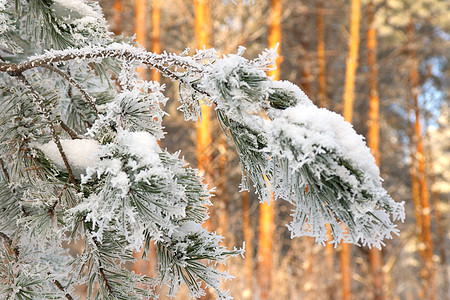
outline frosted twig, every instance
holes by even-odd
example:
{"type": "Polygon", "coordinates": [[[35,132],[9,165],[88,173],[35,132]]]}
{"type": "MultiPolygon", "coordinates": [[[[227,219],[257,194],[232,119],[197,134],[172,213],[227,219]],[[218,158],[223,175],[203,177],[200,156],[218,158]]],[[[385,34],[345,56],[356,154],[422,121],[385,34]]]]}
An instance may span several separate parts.
{"type": "Polygon", "coordinates": [[[69,134],[72,139],[82,139],[82,137],[78,135],[78,133],[76,132],[71,128],[64,122],[61,120],[59,120],[59,122],[63,130],[64,130],[69,134]]]}
{"type": "Polygon", "coordinates": [[[53,121],[52,121],[49,113],[46,108],[43,100],[40,95],[36,92],[32,86],[24,76],[20,73],[15,75],[18,80],[23,83],[31,95],[34,101],[39,107],[45,118],[48,124],[48,126],[51,132],[52,137],[58,149],[65,166],[67,170],[69,175],[69,179],[72,183],[76,185],[76,181],[66,155],[63,149],[58,136],[54,127],[53,121]]]}
{"type": "MultiPolygon", "coordinates": [[[[165,69],[164,64],[178,66],[195,73],[200,73],[204,72],[204,68],[199,64],[192,60],[177,55],[164,53],[160,54],[145,51],[141,49],[125,44],[113,44],[107,47],[102,47],[92,46],[83,48],[49,51],[44,54],[32,57],[18,64],[8,63],[0,63],[0,72],[6,72],[12,76],[16,76],[24,71],[38,67],[42,67],[54,63],[82,59],[86,61],[91,60],[109,58],[114,58],[132,61],[132,60],[139,61],[161,71],[165,69]]],[[[173,76],[180,78],[175,73],[171,72],[173,76]]]]}
{"type": "MultiPolygon", "coordinates": [[[[107,278],[104,272],[104,268],[99,258],[98,263],[98,268],[101,276],[104,281],[105,284],[108,291],[112,294],[113,294],[113,291],[108,279],[107,278]]],[[[95,237],[91,237],[94,242],[97,248],[101,247],[100,246],[100,244],[95,237]]],[[[92,235],[92,232],[90,228],[89,231],[92,235]]]]}
{"type": "Polygon", "coordinates": [[[4,245],[5,243],[14,254],[16,258],[17,259],[20,253],[17,247],[13,247],[13,242],[11,238],[9,236],[2,232],[0,232],[0,238],[3,239],[4,245]]]}
{"type": "Polygon", "coordinates": [[[0,165],[5,176],[8,182],[9,182],[10,179],[9,174],[4,164],[3,158],[2,160],[0,157],[0,165]]]}
{"type": "Polygon", "coordinates": [[[58,288],[61,291],[65,293],[65,298],[69,300],[73,300],[74,298],[68,293],[67,293],[62,285],[58,280],[54,279],[53,282],[58,288]]]}
{"type": "Polygon", "coordinates": [[[32,57],[18,64],[8,63],[0,63],[0,72],[6,72],[12,76],[16,76],[27,70],[39,67],[46,67],[55,63],[82,59],[86,61],[99,59],[112,58],[128,61],[134,61],[143,63],[153,68],[158,69],[163,76],[191,85],[194,90],[208,96],[208,93],[200,89],[196,86],[185,80],[182,75],[176,73],[169,69],[174,66],[183,68],[191,73],[202,74],[206,72],[202,64],[197,63],[195,60],[170,53],[156,54],[158,53],[147,52],[143,50],[129,45],[116,43],[106,47],[93,46],[77,49],[55,50],[47,52],[41,55],[32,57]]]}
{"type": "Polygon", "coordinates": [[[48,65],[44,65],[43,67],[47,68],[50,70],[55,72],[65,79],[74,87],[78,90],[85,99],[89,105],[93,110],[94,111],[96,116],[98,116],[98,111],[95,105],[95,100],[85,91],[81,85],[68,75],[59,69],[50,64],[48,65]]]}

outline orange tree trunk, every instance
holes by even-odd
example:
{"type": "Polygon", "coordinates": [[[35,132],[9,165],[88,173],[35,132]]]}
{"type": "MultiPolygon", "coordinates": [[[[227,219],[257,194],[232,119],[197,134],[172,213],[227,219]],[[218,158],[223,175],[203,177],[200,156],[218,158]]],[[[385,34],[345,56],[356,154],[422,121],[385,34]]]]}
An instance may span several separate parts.
{"type": "MultiPolygon", "coordinates": [[[[428,140],[427,154],[428,168],[430,174],[431,196],[430,201],[431,199],[432,206],[435,213],[435,217],[437,233],[437,238],[439,252],[441,259],[440,263],[442,264],[443,279],[444,299],[450,299],[450,277],[447,268],[447,260],[445,242],[445,236],[444,227],[442,221],[440,202],[438,189],[437,189],[435,184],[436,180],[434,169],[434,156],[432,152],[431,146],[431,142],[432,141],[428,140]]],[[[428,128],[428,124],[424,125],[428,128]]]]}
{"type": "Polygon", "coordinates": [[[243,231],[245,243],[245,272],[247,283],[247,288],[243,292],[243,299],[253,299],[253,267],[254,263],[253,256],[253,243],[252,239],[253,237],[251,225],[251,220],[249,198],[249,191],[242,191],[243,211],[243,231]]]}
{"type": "MultiPolygon", "coordinates": [[[[349,53],[347,58],[346,73],[345,77],[344,104],[343,115],[346,121],[352,122],[354,97],[355,76],[357,67],[358,54],[360,37],[359,38],[360,18],[360,0],[351,0],[351,7],[350,33],[349,42],[349,53]]],[[[351,261],[351,248],[350,244],[343,243],[341,250],[341,269],[342,291],[342,298],[345,300],[351,300],[351,269],[350,265],[351,261]]]]}
{"type": "MultiPolygon", "coordinates": [[[[414,113],[413,108],[409,100],[407,103],[408,117],[408,132],[409,144],[410,162],[411,192],[415,210],[416,228],[417,240],[422,244],[422,211],[421,207],[420,198],[419,184],[417,170],[417,161],[415,153],[415,149],[414,124],[410,121],[414,113]]],[[[424,250],[419,246],[419,254],[422,261],[425,261],[425,257],[424,250]]]]}
{"type": "Polygon", "coordinates": [[[422,132],[420,114],[420,110],[418,102],[419,90],[419,82],[417,57],[414,49],[415,41],[415,23],[411,20],[408,30],[411,51],[410,52],[411,65],[410,78],[413,97],[412,97],[415,116],[415,123],[414,130],[416,145],[417,172],[419,185],[420,201],[422,213],[422,241],[425,247],[424,256],[425,254],[425,267],[422,275],[426,282],[425,289],[425,299],[436,299],[436,291],[434,271],[434,264],[432,259],[433,253],[433,247],[431,223],[431,209],[429,203],[429,197],[426,166],[422,132]]]}
{"type": "MultiPolygon", "coordinates": [[[[260,287],[261,295],[260,299],[269,299],[270,295],[272,277],[273,243],[274,221],[274,204],[270,205],[266,203],[260,205],[259,236],[258,259],[258,282],[260,287]]],[[[278,43],[278,55],[280,55],[281,41],[281,21],[282,9],[281,0],[271,0],[269,37],[268,40],[269,48],[275,48],[278,43]]],[[[268,76],[272,76],[275,80],[279,80],[280,69],[280,56],[276,62],[276,69],[269,72],[268,76]]]]}
{"type": "Polygon", "coordinates": [[[415,44],[415,24],[412,18],[408,28],[408,32],[411,52],[410,53],[411,65],[410,76],[413,104],[415,116],[414,132],[416,143],[417,175],[419,184],[420,202],[422,210],[422,241],[425,247],[424,256],[425,254],[425,267],[421,274],[425,280],[425,299],[436,299],[436,286],[434,273],[433,252],[433,243],[431,229],[431,210],[428,189],[427,173],[423,143],[422,129],[420,117],[419,98],[419,80],[417,56],[414,48],[415,44]]]}
{"type": "MultiPolygon", "coordinates": [[[[147,0],[135,0],[135,29],[136,39],[139,44],[145,48],[146,48],[147,44],[147,35],[148,35],[146,23],[147,11],[147,0]]],[[[147,79],[147,70],[143,67],[138,67],[138,71],[140,75],[143,79],[147,79]]]]}
{"type": "MultiPolygon", "coordinates": [[[[134,30],[136,35],[136,39],[139,44],[146,47],[147,41],[146,13],[147,11],[147,0],[135,0],[135,19],[134,30]]],[[[142,255],[142,251],[139,253],[135,253],[135,258],[140,259],[134,264],[133,269],[136,273],[154,276],[156,272],[155,269],[155,258],[156,254],[152,253],[149,253],[150,259],[149,261],[145,260],[140,260],[142,255]]],[[[147,73],[145,68],[139,67],[137,70],[143,79],[147,79],[147,73]]],[[[119,0],[114,2],[120,2],[119,0]]]]}
{"type": "MultiPolygon", "coordinates": [[[[202,105],[201,109],[202,115],[202,119],[196,124],[197,132],[197,141],[196,145],[197,159],[197,166],[201,175],[205,177],[206,181],[211,182],[211,154],[211,145],[212,141],[211,132],[211,108],[206,105],[202,105]]],[[[195,22],[195,29],[196,47],[199,49],[209,47],[209,4],[209,0],[194,0],[195,22]]],[[[205,225],[211,230],[212,224],[211,219],[208,219],[205,225]]]]}
{"type": "Polygon", "coordinates": [[[308,63],[305,63],[302,69],[302,73],[301,71],[302,77],[302,82],[301,87],[304,92],[307,96],[311,98],[311,72],[310,67],[308,63]]]}
{"type": "MultiPolygon", "coordinates": [[[[211,149],[212,145],[211,128],[211,107],[202,104],[201,108],[202,120],[199,119],[196,125],[197,137],[196,145],[197,159],[197,165],[200,175],[205,177],[206,182],[212,182],[211,169],[211,149]]],[[[195,25],[194,23],[196,45],[196,49],[209,48],[209,28],[210,24],[209,17],[210,19],[209,10],[209,0],[194,0],[195,25]]],[[[211,219],[213,213],[210,208],[210,217],[203,225],[211,231],[213,230],[213,223],[211,219]]],[[[206,289],[206,295],[200,298],[203,300],[214,299],[210,291],[206,289]]]]}
{"type": "MultiPolygon", "coordinates": [[[[323,0],[317,0],[316,15],[317,25],[318,39],[317,50],[318,68],[319,72],[318,77],[318,81],[319,87],[318,91],[319,105],[322,107],[326,108],[328,104],[326,96],[326,72],[325,49],[325,38],[324,15],[324,5],[323,0]]],[[[332,243],[327,243],[325,251],[326,257],[327,267],[330,272],[334,274],[334,247],[332,243]]],[[[333,278],[331,278],[327,287],[328,299],[335,299],[335,283],[333,278]]],[[[327,223],[327,230],[328,240],[332,239],[330,226],[327,223]]]]}
{"type": "Polygon", "coordinates": [[[121,23],[122,17],[122,0],[114,0],[113,4],[112,15],[112,20],[113,26],[112,31],[117,35],[121,34],[123,30],[122,25],[122,21],[121,23]]]}
{"type": "MultiPolygon", "coordinates": [[[[218,206],[216,209],[217,215],[217,234],[224,236],[228,236],[229,217],[227,209],[229,200],[226,187],[226,183],[228,178],[227,174],[227,146],[225,137],[221,136],[219,143],[218,150],[218,160],[219,166],[218,179],[216,184],[219,190],[218,196],[218,206]]],[[[225,268],[222,269],[225,271],[225,268]]]]}
{"type": "MultiPolygon", "coordinates": [[[[369,1],[367,9],[368,22],[367,39],[366,37],[368,53],[369,79],[369,88],[370,92],[369,99],[369,104],[368,143],[372,153],[378,166],[380,162],[379,157],[380,154],[379,149],[380,132],[379,119],[379,99],[377,87],[378,74],[376,58],[376,50],[377,44],[376,31],[373,25],[374,17],[374,6],[373,1],[369,1]]],[[[384,280],[382,270],[383,260],[381,251],[375,248],[369,250],[370,268],[371,272],[374,300],[380,300],[384,299],[384,291],[383,293],[384,280]]]]}
{"type": "MultiPolygon", "coordinates": [[[[160,6],[160,1],[158,0],[152,0],[152,52],[159,53],[161,53],[160,38],[160,21],[161,17],[160,6]]],[[[160,82],[161,78],[160,74],[156,69],[152,69],[152,73],[151,74],[152,80],[160,82]]]]}
{"type": "Polygon", "coordinates": [[[323,0],[317,0],[317,10],[316,14],[317,20],[318,42],[317,47],[318,67],[319,71],[318,77],[319,89],[319,105],[322,107],[327,107],[326,92],[326,73],[325,50],[325,36],[324,31],[323,8],[323,0]]]}

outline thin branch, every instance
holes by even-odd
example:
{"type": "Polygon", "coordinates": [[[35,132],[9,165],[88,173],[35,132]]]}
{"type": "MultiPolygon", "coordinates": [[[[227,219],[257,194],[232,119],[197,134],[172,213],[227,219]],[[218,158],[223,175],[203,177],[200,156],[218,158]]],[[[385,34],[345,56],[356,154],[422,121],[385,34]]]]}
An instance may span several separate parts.
{"type": "Polygon", "coordinates": [[[82,139],[82,137],[76,132],[71,128],[64,122],[61,120],[59,120],[59,124],[60,124],[62,129],[66,131],[70,136],[71,138],[75,140],[76,139],[82,139]]]}
{"type": "Polygon", "coordinates": [[[85,91],[81,85],[68,75],[59,69],[50,64],[48,65],[43,65],[43,67],[47,68],[50,70],[55,72],[65,79],[75,88],[79,91],[84,98],[95,113],[96,116],[98,116],[98,111],[95,105],[95,99],[94,99],[85,91]]]}
{"type": "MultiPolygon", "coordinates": [[[[49,51],[43,55],[35,56],[25,61],[18,64],[6,63],[0,63],[0,72],[6,72],[12,76],[16,76],[27,70],[39,67],[44,67],[53,63],[62,62],[81,59],[86,60],[94,60],[100,58],[115,58],[130,61],[139,61],[161,71],[165,69],[164,65],[172,65],[184,68],[196,73],[201,73],[205,70],[202,65],[189,58],[167,53],[159,54],[145,51],[141,49],[125,44],[114,44],[107,47],[97,47],[93,46],[77,49],[57,50],[49,51]]],[[[173,77],[180,78],[177,74],[171,72],[173,77]]]]}
{"type": "Polygon", "coordinates": [[[74,176],[70,165],[67,158],[55,129],[49,113],[46,108],[43,100],[40,95],[36,92],[32,86],[22,74],[18,74],[14,76],[16,76],[19,81],[23,83],[35,102],[39,107],[42,113],[48,124],[51,134],[56,145],[62,158],[69,175],[69,179],[72,183],[76,185],[75,177],[74,176]]]}
{"type": "MultiPolygon", "coordinates": [[[[113,290],[104,272],[104,268],[99,258],[98,261],[98,268],[101,276],[104,282],[107,289],[110,293],[111,294],[113,294],[113,290]]],[[[100,248],[100,244],[97,240],[96,238],[91,236],[91,237],[95,244],[97,248],[100,248]]],[[[90,228],[89,231],[92,235],[92,232],[90,228]]]]}
{"type": "MultiPolygon", "coordinates": [[[[10,177],[3,160],[0,157],[0,164],[3,172],[7,181],[10,182],[10,177]]],[[[17,194],[14,188],[11,188],[11,191],[12,193],[15,197],[18,202],[20,198],[17,194]]],[[[23,212],[24,216],[28,216],[29,214],[30,213],[26,212],[23,205],[20,205],[21,211],[23,212]]]]}
{"type": "Polygon", "coordinates": [[[13,245],[13,241],[12,240],[9,236],[2,232],[0,232],[0,238],[3,239],[4,242],[14,254],[17,260],[20,253],[18,247],[14,247],[13,245]]]}
{"type": "Polygon", "coordinates": [[[0,164],[3,172],[8,182],[10,181],[10,177],[5,165],[3,159],[0,158],[0,164]]]}
{"type": "Polygon", "coordinates": [[[18,64],[6,63],[0,62],[0,72],[6,72],[12,76],[18,76],[24,71],[38,67],[46,67],[55,63],[82,59],[83,60],[95,60],[99,58],[115,58],[120,60],[140,62],[158,70],[163,76],[191,85],[196,91],[208,96],[206,92],[193,85],[182,76],[184,75],[170,70],[173,66],[184,68],[190,72],[200,74],[205,71],[203,66],[191,58],[165,53],[159,54],[145,51],[139,48],[124,44],[114,44],[107,47],[96,47],[92,46],[78,49],[56,50],[50,51],[42,55],[36,56],[18,64]]]}
{"type": "Polygon", "coordinates": [[[65,293],[65,298],[69,300],[74,300],[74,299],[70,294],[66,292],[63,286],[58,280],[54,279],[53,282],[58,288],[61,291],[65,293]]]}

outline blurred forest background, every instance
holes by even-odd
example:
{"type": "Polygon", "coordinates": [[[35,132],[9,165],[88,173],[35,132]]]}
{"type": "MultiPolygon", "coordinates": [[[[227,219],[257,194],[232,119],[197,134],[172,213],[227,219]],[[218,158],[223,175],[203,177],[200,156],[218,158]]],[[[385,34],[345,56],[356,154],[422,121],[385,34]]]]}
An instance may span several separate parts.
{"type": "MultiPolygon", "coordinates": [[[[164,51],[180,53],[188,47],[193,51],[198,48],[213,47],[221,54],[236,53],[239,45],[246,46],[246,58],[253,58],[266,48],[279,44],[278,70],[270,74],[277,79],[288,80],[300,86],[315,104],[343,114],[366,139],[379,165],[386,189],[396,201],[406,201],[407,217],[405,224],[399,224],[401,236],[387,241],[382,251],[347,245],[318,245],[310,238],[291,239],[284,225],[289,221],[291,208],[286,202],[261,205],[253,191],[239,193],[240,171],[234,147],[223,134],[210,108],[203,108],[203,121],[199,124],[185,122],[177,109],[176,95],[177,85],[151,70],[140,70],[145,78],[161,81],[167,85],[167,95],[171,98],[166,109],[170,115],[165,118],[166,137],[161,144],[173,152],[181,149],[186,161],[197,167],[216,190],[208,226],[225,237],[223,243],[229,247],[240,246],[245,240],[246,258],[235,258],[225,267],[237,278],[224,284],[237,299],[449,299],[450,195],[450,117],[449,109],[450,3],[443,0],[256,0],[253,5],[225,4],[223,0],[99,0],[113,32],[129,37],[136,35],[138,43],[151,51],[164,51]]],[[[154,263],[134,265],[136,271],[154,275],[154,263]]],[[[182,292],[178,299],[187,299],[186,293],[182,292]]],[[[214,299],[209,292],[203,299],[214,299]]]]}

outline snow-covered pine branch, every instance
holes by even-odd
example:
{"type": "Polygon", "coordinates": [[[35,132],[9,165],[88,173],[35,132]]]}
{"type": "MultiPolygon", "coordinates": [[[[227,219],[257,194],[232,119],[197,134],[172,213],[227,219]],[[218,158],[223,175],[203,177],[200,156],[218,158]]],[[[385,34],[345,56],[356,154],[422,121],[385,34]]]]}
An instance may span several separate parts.
{"type": "Polygon", "coordinates": [[[228,250],[220,245],[221,237],[203,228],[211,195],[195,170],[186,165],[183,159],[160,148],[157,141],[165,137],[161,123],[165,113],[162,106],[167,102],[162,85],[140,79],[134,68],[141,65],[157,69],[164,76],[178,82],[180,86],[179,101],[186,120],[199,120],[202,103],[214,106],[221,126],[235,146],[240,157],[243,173],[242,188],[246,189],[252,181],[262,201],[270,201],[272,194],[295,205],[289,227],[293,236],[312,235],[320,243],[326,242],[325,225],[330,223],[335,243],[344,242],[380,247],[384,239],[398,233],[393,221],[404,218],[403,204],[394,202],[382,187],[378,169],[363,139],[339,115],[313,105],[300,89],[291,83],[274,81],[264,73],[274,65],[275,51],[267,50],[254,60],[242,58],[244,48],[240,48],[237,55],[219,57],[213,49],[197,51],[194,55],[169,53],[155,54],[119,40],[109,32],[98,5],[87,1],[0,1],[0,150],[0,238],[1,296],[19,298],[29,294],[35,299],[70,298],[76,285],[87,284],[89,297],[107,299],[147,299],[155,296],[155,285],[167,284],[173,297],[184,281],[193,298],[203,295],[202,282],[216,290],[219,299],[232,299],[228,292],[220,289],[221,281],[231,277],[217,270],[216,262],[223,263],[226,259],[244,253],[241,249],[228,250]],[[158,277],[151,278],[130,272],[126,267],[127,262],[134,261],[133,252],[143,249],[146,254],[152,242],[157,246],[158,277]],[[73,259],[64,245],[76,240],[84,240],[84,251],[73,259]],[[20,48],[24,44],[34,45],[31,49],[20,48]]]}

